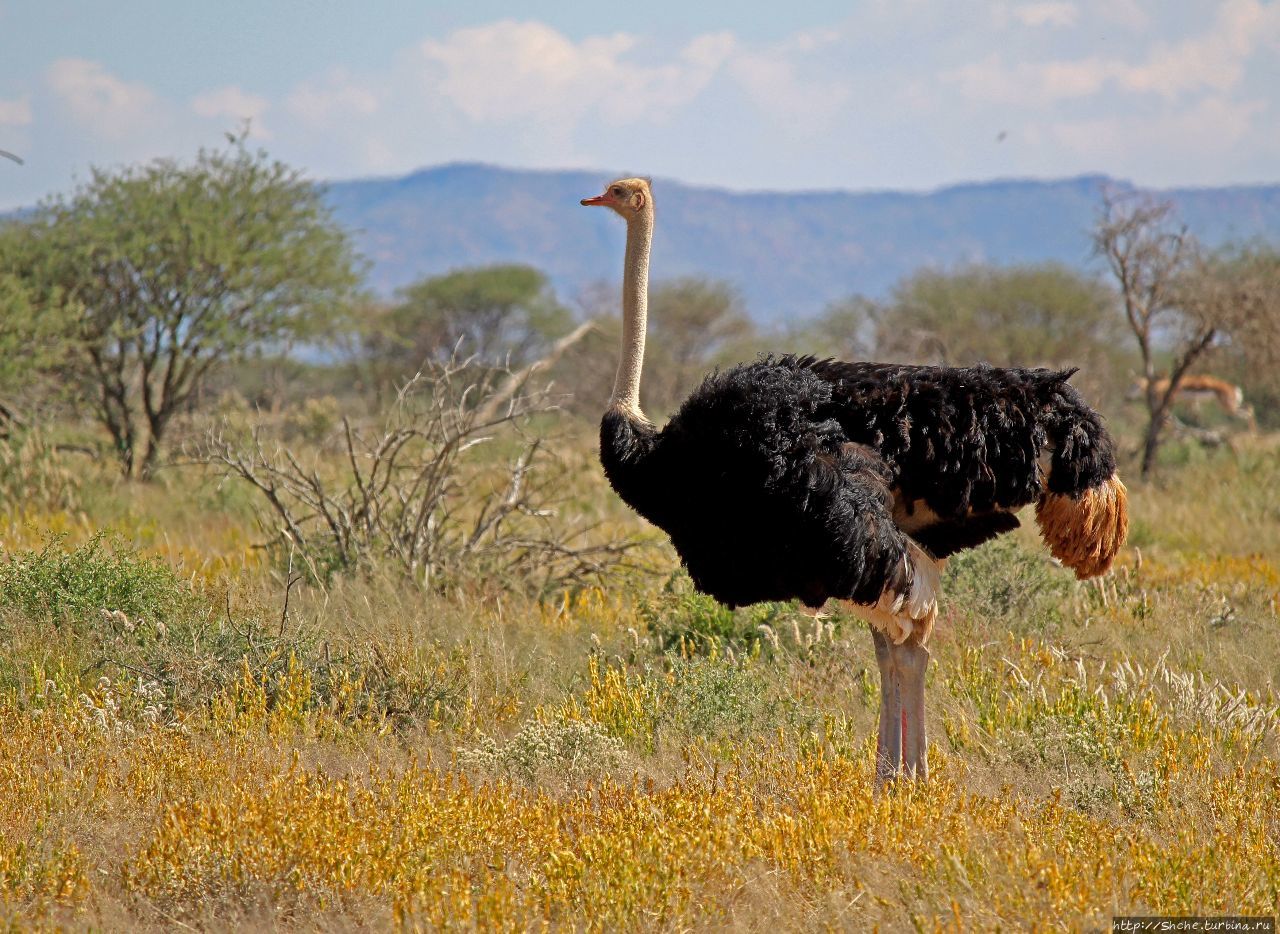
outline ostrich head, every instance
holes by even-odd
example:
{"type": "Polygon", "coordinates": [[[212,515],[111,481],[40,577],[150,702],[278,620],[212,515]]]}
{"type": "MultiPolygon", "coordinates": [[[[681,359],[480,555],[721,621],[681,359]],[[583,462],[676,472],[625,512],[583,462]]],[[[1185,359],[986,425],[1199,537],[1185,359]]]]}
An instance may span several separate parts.
{"type": "Polygon", "coordinates": [[[649,181],[641,178],[626,178],[611,182],[602,194],[596,197],[582,199],[580,203],[585,206],[607,206],[629,221],[633,218],[643,215],[647,211],[652,211],[652,196],[649,181]]]}

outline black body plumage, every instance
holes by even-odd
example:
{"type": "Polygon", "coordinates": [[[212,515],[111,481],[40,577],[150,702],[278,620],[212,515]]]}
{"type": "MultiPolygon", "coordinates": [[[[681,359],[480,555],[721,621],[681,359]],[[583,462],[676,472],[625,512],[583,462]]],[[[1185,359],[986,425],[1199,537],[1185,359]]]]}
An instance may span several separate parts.
{"type": "Polygon", "coordinates": [[[696,586],[729,606],[795,598],[815,607],[832,597],[872,605],[887,588],[902,589],[907,536],[893,518],[927,508],[912,537],[939,558],[1018,526],[1011,511],[1036,501],[1045,489],[1038,458],[1047,443],[1052,450],[1048,490],[1073,496],[1106,480],[1116,469],[1111,441],[1100,419],[1067,382],[1073,371],[985,367],[949,368],[842,362],[788,356],[767,358],[710,375],[661,430],[611,408],[601,423],[601,460],[611,485],[637,512],[668,533],[696,586]]]}

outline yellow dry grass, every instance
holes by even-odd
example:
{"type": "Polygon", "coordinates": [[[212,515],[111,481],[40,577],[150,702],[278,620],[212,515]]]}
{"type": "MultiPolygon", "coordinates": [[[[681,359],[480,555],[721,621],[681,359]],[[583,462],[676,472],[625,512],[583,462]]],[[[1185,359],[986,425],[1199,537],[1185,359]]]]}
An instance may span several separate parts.
{"type": "Polygon", "coordinates": [[[672,930],[706,926],[734,929],[1099,929],[1115,914],[1275,914],[1280,906],[1280,714],[1275,689],[1280,534],[1262,520],[1280,518],[1280,466],[1258,459],[1220,460],[1129,492],[1140,534],[1102,583],[1078,583],[1049,563],[1031,532],[952,568],[944,588],[966,596],[940,616],[929,694],[934,779],[875,793],[871,781],[876,688],[870,641],[852,618],[825,629],[782,607],[771,617],[739,615],[739,635],[661,653],[662,628],[700,613],[657,581],[574,591],[541,602],[514,594],[427,596],[375,576],[295,591],[288,616],[280,616],[282,586],[252,542],[252,526],[210,508],[162,528],[191,494],[180,479],[147,494],[154,515],[103,505],[110,522],[38,513],[12,514],[2,527],[6,550],[40,545],[49,530],[68,532],[67,548],[107,523],[146,554],[162,556],[210,607],[163,630],[99,632],[96,619],[39,620],[0,606],[0,638],[10,662],[0,673],[0,920],[18,928],[322,928],[672,930]],[[171,691],[146,664],[211,672],[197,700],[171,691]],[[203,649],[215,630],[240,649],[203,649]]]}

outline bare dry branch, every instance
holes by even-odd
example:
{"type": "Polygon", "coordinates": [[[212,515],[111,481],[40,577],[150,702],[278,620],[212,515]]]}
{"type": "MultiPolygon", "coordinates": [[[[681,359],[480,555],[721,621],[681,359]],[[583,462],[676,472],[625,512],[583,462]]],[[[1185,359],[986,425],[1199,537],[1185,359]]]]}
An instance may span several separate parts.
{"type": "Polygon", "coordinates": [[[495,417],[500,409],[512,399],[536,372],[550,368],[569,350],[597,327],[597,322],[593,319],[585,322],[575,329],[555,342],[546,356],[509,375],[498,388],[478,410],[477,417],[479,421],[487,421],[495,417]]]}
{"type": "MultiPolygon", "coordinates": [[[[263,500],[262,522],[282,549],[295,548],[317,575],[390,561],[424,587],[444,587],[460,581],[495,577],[544,589],[572,585],[627,564],[636,542],[603,537],[598,526],[564,509],[560,468],[544,439],[528,432],[530,419],[555,410],[547,389],[529,389],[529,376],[550,362],[550,357],[514,373],[454,358],[419,372],[399,392],[395,404],[379,423],[364,428],[345,417],[332,456],[309,458],[284,446],[267,447],[259,430],[243,441],[215,432],[207,440],[202,456],[257,489],[263,500]]],[[[585,326],[562,340],[561,352],[589,330],[585,326]]]]}
{"type": "Polygon", "coordinates": [[[1095,252],[1106,260],[1117,285],[1125,317],[1136,340],[1142,362],[1148,420],[1144,435],[1141,472],[1144,477],[1150,476],[1181,380],[1218,338],[1223,325],[1222,311],[1187,301],[1188,290],[1204,258],[1198,242],[1175,221],[1173,205],[1141,194],[1106,192],[1094,235],[1095,252]],[[1157,369],[1161,356],[1169,356],[1170,374],[1164,390],[1157,369]]]}

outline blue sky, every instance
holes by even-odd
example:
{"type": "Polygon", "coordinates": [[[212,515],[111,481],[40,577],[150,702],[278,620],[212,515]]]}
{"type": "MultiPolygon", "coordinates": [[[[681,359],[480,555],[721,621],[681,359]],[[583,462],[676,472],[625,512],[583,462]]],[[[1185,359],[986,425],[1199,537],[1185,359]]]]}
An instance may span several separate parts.
{"type": "Polygon", "coordinates": [[[1052,177],[1101,171],[1158,187],[1280,181],[1280,0],[1027,0],[984,3],[935,0],[747,4],[717,0],[615,4],[577,0],[548,4],[494,0],[347,3],[0,0],[0,147],[25,157],[23,168],[0,160],[0,209],[29,203],[86,176],[89,168],[163,156],[189,156],[247,117],[260,144],[319,179],[394,174],[445,161],[476,160],[523,167],[586,167],[608,172],[639,172],[734,188],[929,188],[960,181],[1012,176],[1052,177]]]}

